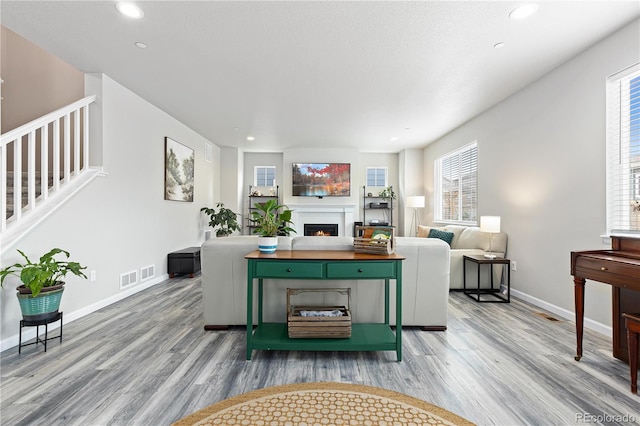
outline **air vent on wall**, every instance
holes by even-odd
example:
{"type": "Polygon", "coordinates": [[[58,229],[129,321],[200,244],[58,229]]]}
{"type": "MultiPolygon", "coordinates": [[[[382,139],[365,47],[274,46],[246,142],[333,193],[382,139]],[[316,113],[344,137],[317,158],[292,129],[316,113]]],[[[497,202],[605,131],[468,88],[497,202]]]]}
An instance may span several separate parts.
{"type": "Polygon", "coordinates": [[[213,163],[213,145],[209,144],[210,143],[205,143],[205,160],[210,163],[213,163]]]}
{"type": "Polygon", "coordinates": [[[151,278],[155,276],[155,269],[154,265],[151,265],[141,268],[140,273],[141,282],[151,278]]]}
{"type": "Polygon", "coordinates": [[[123,289],[136,284],[138,281],[138,276],[137,271],[132,271],[120,275],[120,288],[123,289]]]}

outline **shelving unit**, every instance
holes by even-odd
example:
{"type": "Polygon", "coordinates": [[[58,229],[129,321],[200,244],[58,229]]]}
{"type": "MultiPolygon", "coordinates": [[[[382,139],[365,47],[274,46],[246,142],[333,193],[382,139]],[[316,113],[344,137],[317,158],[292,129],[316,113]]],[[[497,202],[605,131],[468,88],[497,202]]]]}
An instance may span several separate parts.
{"type": "Polygon", "coordinates": [[[363,215],[362,217],[363,225],[370,225],[367,221],[367,212],[369,212],[369,220],[377,219],[381,222],[372,225],[387,226],[393,226],[393,199],[391,198],[385,199],[379,196],[368,196],[366,190],[366,186],[362,186],[363,194],[363,215]],[[388,223],[384,223],[387,221],[385,216],[388,211],[388,223]],[[372,207],[374,205],[378,204],[381,207],[372,207]],[[373,214],[374,210],[377,214],[373,214]]]}
{"type": "Polygon", "coordinates": [[[252,223],[251,216],[253,211],[257,211],[256,204],[266,202],[271,199],[279,200],[279,186],[274,187],[275,194],[272,196],[270,187],[256,187],[251,185],[249,186],[248,207],[248,213],[246,217],[246,226],[248,234],[252,234],[252,229],[256,228],[252,223]],[[257,190],[254,188],[263,188],[270,192],[266,194],[261,193],[261,195],[251,195],[257,190]]]}

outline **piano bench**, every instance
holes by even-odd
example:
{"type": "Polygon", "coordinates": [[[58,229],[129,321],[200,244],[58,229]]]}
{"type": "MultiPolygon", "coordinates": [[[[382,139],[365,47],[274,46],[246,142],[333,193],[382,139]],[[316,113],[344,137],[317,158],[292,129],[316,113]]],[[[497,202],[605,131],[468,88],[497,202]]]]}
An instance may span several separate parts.
{"type": "Polygon", "coordinates": [[[622,315],[625,319],[625,325],[627,332],[629,359],[631,382],[631,391],[633,394],[637,394],[637,383],[638,361],[639,338],[640,332],[640,313],[636,313],[632,314],[628,313],[623,313],[622,315]]]}

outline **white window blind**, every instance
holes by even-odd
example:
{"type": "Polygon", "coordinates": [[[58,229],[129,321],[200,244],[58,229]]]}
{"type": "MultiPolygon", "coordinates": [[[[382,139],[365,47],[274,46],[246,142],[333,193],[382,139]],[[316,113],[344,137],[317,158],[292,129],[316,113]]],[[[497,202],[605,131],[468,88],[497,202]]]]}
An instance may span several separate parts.
{"type": "Polygon", "coordinates": [[[436,159],[434,164],[435,176],[434,216],[436,221],[477,225],[477,173],[478,169],[477,142],[474,142],[455,151],[449,153],[436,159]]]}
{"type": "Polygon", "coordinates": [[[387,187],[388,167],[366,167],[366,185],[373,187],[387,187]]]}
{"type": "Polygon", "coordinates": [[[629,234],[640,235],[640,64],[636,64],[607,78],[607,233],[612,234],[629,234]]]}
{"type": "Polygon", "coordinates": [[[254,186],[274,186],[276,177],[276,170],[275,166],[254,166],[254,186]]]}

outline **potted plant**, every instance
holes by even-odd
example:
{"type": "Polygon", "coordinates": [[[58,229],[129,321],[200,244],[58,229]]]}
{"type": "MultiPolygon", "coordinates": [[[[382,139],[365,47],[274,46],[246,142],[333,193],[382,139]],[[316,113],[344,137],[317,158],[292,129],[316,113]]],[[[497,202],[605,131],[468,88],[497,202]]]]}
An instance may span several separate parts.
{"type": "Polygon", "coordinates": [[[293,224],[291,221],[292,211],[288,209],[285,205],[279,205],[275,198],[264,203],[258,203],[254,206],[259,211],[253,211],[251,217],[252,224],[255,226],[254,233],[260,234],[259,245],[260,251],[267,253],[272,253],[276,251],[277,243],[277,236],[287,236],[296,231],[289,226],[293,224]]]}
{"type": "Polygon", "coordinates": [[[67,274],[71,273],[86,279],[86,275],[81,271],[87,268],[77,262],[55,259],[56,255],[63,254],[69,259],[70,253],[58,248],[54,248],[40,257],[37,262],[32,262],[22,251],[18,250],[21,256],[25,259],[26,263],[16,263],[0,270],[0,285],[3,285],[7,276],[12,275],[18,276],[23,284],[17,287],[17,294],[24,320],[45,320],[49,317],[54,317],[58,314],[58,310],[65,284],[63,280],[67,274]]]}
{"type": "Polygon", "coordinates": [[[238,214],[234,212],[230,209],[225,207],[221,201],[216,204],[217,212],[215,208],[202,207],[201,211],[210,216],[209,224],[216,232],[216,237],[222,237],[230,235],[235,231],[240,231],[240,227],[237,221],[238,214]]]}
{"type": "Polygon", "coordinates": [[[387,187],[386,187],[379,193],[379,197],[385,200],[389,199],[394,200],[396,199],[396,195],[391,186],[387,187]]]}

